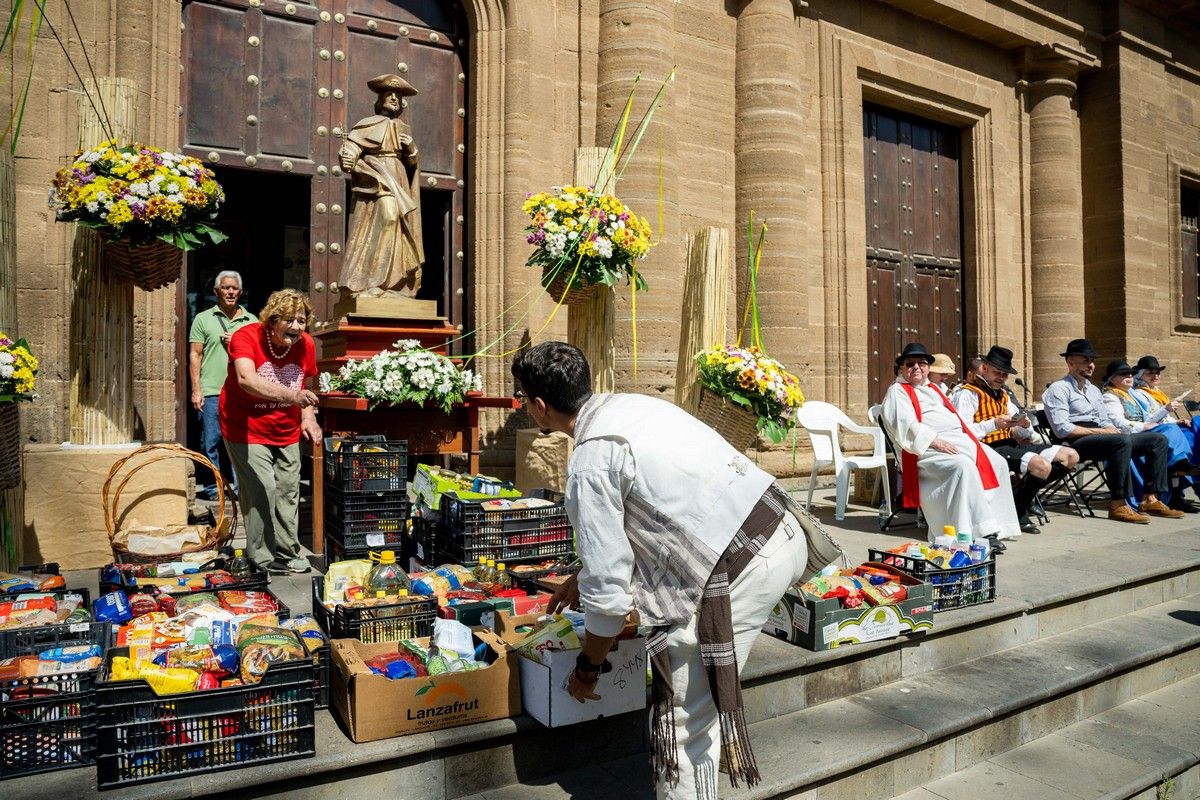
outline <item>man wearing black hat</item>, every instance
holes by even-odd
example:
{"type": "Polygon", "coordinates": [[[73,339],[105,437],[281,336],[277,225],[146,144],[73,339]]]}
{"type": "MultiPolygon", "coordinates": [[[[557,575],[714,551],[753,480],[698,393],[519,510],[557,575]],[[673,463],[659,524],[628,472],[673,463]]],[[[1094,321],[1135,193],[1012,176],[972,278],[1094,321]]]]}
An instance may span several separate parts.
{"type": "Polygon", "coordinates": [[[982,445],[940,389],[929,381],[929,368],[934,359],[922,344],[910,343],[895,361],[901,370],[896,382],[890,387],[884,400],[881,419],[895,445],[899,446],[906,507],[920,506],[927,520],[931,540],[948,525],[970,533],[977,539],[996,537],[1002,540],[1021,536],[1005,461],[998,453],[982,445]]]}
{"type": "Polygon", "coordinates": [[[1048,446],[1033,442],[1032,423],[1028,415],[1017,407],[1006,387],[1008,376],[1017,373],[1012,365],[1012,350],[994,345],[980,361],[975,376],[952,393],[951,398],[959,415],[982,442],[998,452],[1006,461],[1010,470],[1022,478],[1014,490],[1014,501],[1023,533],[1041,533],[1027,514],[1039,490],[1052,480],[1061,477],[1078,463],[1079,455],[1070,447],[1055,445],[1048,446]]]}
{"type": "Polygon", "coordinates": [[[1168,489],[1167,476],[1168,444],[1163,436],[1152,433],[1123,434],[1104,402],[1101,391],[1089,381],[1095,370],[1095,359],[1099,356],[1086,339],[1071,340],[1063,354],[1069,371],[1065,377],[1049,386],[1043,396],[1046,415],[1055,435],[1068,441],[1083,459],[1104,459],[1106,481],[1110,494],[1109,519],[1130,523],[1149,524],[1149,516],[1180,517],[1182,513],[1169,508],[1157,498],[1168,489]],[[1146,467],[1144,474],[1146,485],[1142,501],[1137,512],[1126,503],[1133,494],[1130,460],[1135,455],[1144,456],[1146,467]]]}

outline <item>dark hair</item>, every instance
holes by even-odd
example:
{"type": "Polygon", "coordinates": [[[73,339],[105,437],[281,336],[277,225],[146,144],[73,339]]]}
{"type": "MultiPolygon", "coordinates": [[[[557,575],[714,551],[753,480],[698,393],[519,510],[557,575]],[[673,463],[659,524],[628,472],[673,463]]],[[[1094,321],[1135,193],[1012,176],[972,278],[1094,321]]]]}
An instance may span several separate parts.
{"type": "Polygon", "coordinates": [[[558,411],[568,414],[575,414],[592,394],[590,369],[584,354],[579,348],[564,342],[550,341],[533,346],[519,353],[512,363],[511,373],[529,398],[540,397],[545,403],[558,411]]]}

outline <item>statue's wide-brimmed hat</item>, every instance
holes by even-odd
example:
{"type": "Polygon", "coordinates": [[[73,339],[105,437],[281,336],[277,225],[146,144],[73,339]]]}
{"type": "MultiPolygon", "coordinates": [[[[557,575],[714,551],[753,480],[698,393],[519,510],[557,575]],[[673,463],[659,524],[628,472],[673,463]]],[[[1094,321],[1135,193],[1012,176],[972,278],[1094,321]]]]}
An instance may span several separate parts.
{"type": "Polygon", "coordinates": [[[418,95],[418,90],[403,78],[395,74],[383,74],[375,77],[368,81],[368,87],[377,94],[382,94],[394,91],[402,97],[418,95]]]}

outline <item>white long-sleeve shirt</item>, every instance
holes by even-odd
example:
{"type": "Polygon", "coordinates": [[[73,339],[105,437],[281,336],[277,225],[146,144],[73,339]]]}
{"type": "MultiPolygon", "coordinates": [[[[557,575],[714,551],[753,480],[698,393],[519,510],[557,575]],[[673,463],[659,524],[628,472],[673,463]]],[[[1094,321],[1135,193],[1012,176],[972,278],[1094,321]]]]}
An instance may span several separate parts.
{"type": "MultiPolygon", "coordinates": [[[[960,386],[950,395],[950,399],[959,415],[974,435],[981,440],[997,430],[994,418],[978,422],[973,422],[979,408],[979,398],[977,394],[964,386],[960,386]]],[[[1008,430],[1018,441],[1029,442],[1033,439],[1032,429],[1021,426],[1015,425],[1008,430]]],[[[1005,414],[1011,417],[1019,411],[1011,397],[1005,393],[1007,402],[1005,414]]]]}
{"type": "Polygon", "coordinates": [[[1103,399],[1113,421],[1120,430],[1125,433],[1137,433],[1153,428],[1162,422],[1169,414],[1169,408],[1160,406],[1155,410],[1151,410],[1151,406],[1145,402],[1146,396],[1136,390],[1129,393],[1142,410],[1143,420],[1132,419],[1128,417],[1120,396],[1112,392],[1103,392],[1103,399]]]}

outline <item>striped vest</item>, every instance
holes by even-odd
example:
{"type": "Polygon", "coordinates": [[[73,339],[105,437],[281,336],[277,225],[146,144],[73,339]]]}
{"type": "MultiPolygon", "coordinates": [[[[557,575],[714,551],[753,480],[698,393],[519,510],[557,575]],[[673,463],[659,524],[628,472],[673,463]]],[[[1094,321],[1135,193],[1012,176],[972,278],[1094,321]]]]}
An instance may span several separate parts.
{"type": "MultiPolygon", "coordinates": [[[[981,423],[1006,413],[1008,400],[1007,394],[1002,393],[1001,399],[997,399],[977,385],[969,383],[964,384],[961,388],[974,392],[979,400],[978,407],[973,419],[974,423],[981,423]]],[[[983,443],[993,443],[1013,439],[1009,430],[997,430],[980,438],[983,443]]]]}

